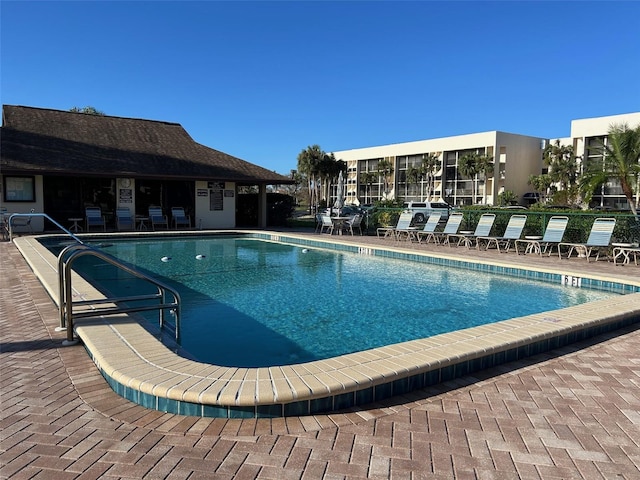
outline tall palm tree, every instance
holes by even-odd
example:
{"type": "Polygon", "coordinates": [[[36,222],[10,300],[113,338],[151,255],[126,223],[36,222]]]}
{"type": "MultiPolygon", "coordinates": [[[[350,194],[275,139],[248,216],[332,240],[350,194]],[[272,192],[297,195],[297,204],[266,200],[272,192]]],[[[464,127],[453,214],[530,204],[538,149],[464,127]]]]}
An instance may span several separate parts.
{"type": "Polygon", "coordinates": [[[371,196],[371,188],[373,184],[378,180],[378,174],[372,171],[368,171],[361,174],[360,180],[365,186],[365,201],[368,195],[369,203],[373,203],[371,196]]]}
{"type": "Polygon", "coordinates": [[[319,166],[321,160],[325,154],[317,144],[312,146],[308,146],[307,149],[301,151],[297,158],[298,164],[298,171],[305,175],[308,183],[309,205],[311,209],[318,206],[319,200],[318,194],[319,166]]]}
{"type": "Polygon", "coordinates": [[[493,157],[485,155],[479,155],[476,159],[476,165],[478,173],[482,175],[483,185],[484,185],[483,196],[483,204],[486,204],[487,193],[486,190],[486,182],[487,176],[492,174],[494,170],[493,157]]]}
{"type": "Polygon", "coordinates": [[[430,201],[433,194],[433,190],[435,178],[434,171],[439,169],[441,165],[441,162],[439,158],[439,154],[425,154],[423,156],[421,165],[420,169],[422,173],[422,178],[426,178],[427,182],[427,196],[430,201]]]}
{"type": "Polygon", "coordinates": [[[421,168],[417,168],[412,166],[407,169],[406,174],[407,185],[411,185],[413,184],[418,185],[423,176],[423,172],[421,168]]]}
{"type": "Polygon", "coordinates": [[[618,181],[634,215],[637,215],[638,208],[640,201],[640,124],[635,128],[630,128],[627,124],[611,125],[608,134],[606,144],[602,143],[604,158],[603,163],[597,162],[586,165],[586,170],[581,178],[581,188],[588,199],[598,187],[609,181],[618,181]],[[634,200],[634,189],[636,198],[634,200]]]}
{"type": "Polygon", "coordinates": [[[459,159],[458,164],[458,170],[461,175],[468,177],[472,179],[473,191],[473,197],[472,204],[476,204],[477,194],[477,185],[478,163],[478,159],[479,155],[476,153],[471,153],[463,156],[459,159]]]}
{"type": "Polygon", "coordinates": [[[379,175],[383,177],[384,192],[385,200],[389,193],[389,177],[393,174],[394,170],[393,163],[389,160],[383,159],[378,162],[378,171],[379,175]]]}

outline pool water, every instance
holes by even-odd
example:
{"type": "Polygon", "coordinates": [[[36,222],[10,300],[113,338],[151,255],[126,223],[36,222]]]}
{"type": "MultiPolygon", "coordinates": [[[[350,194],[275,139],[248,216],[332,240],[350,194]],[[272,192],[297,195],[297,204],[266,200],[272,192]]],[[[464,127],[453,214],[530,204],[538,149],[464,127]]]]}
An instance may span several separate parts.
{"type": "MultiPolygon", "coordinates": [[[[201,361],[225,366],[256,367],[301,363],[410,340],[611,297],[613,293],[568,287],[448,267],[273,243],[244,237],[202,238],[160,239],[111,242],[102,246],[103,250],[150,273],[178,289],[182,298],[181,343],[191,356],[201,361]]],[[[128,278],[92,257],[82,257],[81,268],[113,293],[129,294],[140,289],[139,281],[128,278]]]]}

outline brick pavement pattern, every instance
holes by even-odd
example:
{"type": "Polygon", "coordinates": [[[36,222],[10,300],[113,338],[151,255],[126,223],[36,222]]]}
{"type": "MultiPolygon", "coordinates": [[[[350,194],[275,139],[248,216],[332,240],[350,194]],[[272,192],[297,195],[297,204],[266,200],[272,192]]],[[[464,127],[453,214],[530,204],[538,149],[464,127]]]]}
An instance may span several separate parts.
{"type": "Polygon", "coordinates": [[[364,409],[323,416],[249,420],[208,419],[173,415],[145,409],[126,401],[111,391],[81,346],[60,347],[65,334],[55,332],[57,310],[14,246],[4,241],[0,245],[0,327],[2,343],[0,347],[1,430],[0,437],[0,478],[23,479],[115,479],[119,478],[180,479],[477,479],[640,479],[640,326],[463,378],[364,409]]]}

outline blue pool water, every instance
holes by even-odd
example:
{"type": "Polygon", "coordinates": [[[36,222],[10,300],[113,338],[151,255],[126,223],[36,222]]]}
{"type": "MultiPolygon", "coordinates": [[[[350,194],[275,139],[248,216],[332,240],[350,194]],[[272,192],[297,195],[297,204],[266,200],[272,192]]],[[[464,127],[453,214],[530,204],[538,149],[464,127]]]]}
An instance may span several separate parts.
{"type": "MultiPolygon", "coordinates": [[[[179,240],[156,239],[129,241],[110,241],[102,246],[103,250],[150,273],[177,288],[182,296],[182,347],[198,360],[225,366],[254,367],[294,364],[363,350],[610,297],[612,293],[568,287],[447,267],[280,244],[242,237],[203,238],[197,237],[179,240]],[[171,257],[170,261],[161,261],[161,257],[171,257]]],[[[82,257],[83,269],[114,293],[129,293],[140,290],[139,282],[118,274],[92,257],[82,257]]]]}

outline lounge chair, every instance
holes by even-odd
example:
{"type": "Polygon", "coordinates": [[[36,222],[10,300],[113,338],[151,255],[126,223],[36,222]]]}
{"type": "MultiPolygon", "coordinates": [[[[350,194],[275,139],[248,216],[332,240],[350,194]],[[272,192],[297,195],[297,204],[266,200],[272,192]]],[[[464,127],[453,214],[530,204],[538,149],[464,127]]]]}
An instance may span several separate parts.
{"type": "Polygon", "coordinates": [[[481,216],[474,232],[470,234],[466,233],[462,233],[448,234],[446,242],[452,247],[452,240],[457,239],[456,246],[464,244],[470,249],[475,244],[478,237],[485,237],[489,236],[492,227],[495,220],[495,214],[490,213],[486,213],[481,215],[481,216]]]}
{"type": "Polygon", "coordinates": [[[359,230],[360,235],[362,235],[361,224],[364,216],[360,214],[356,214],[344,223],[345,230],[353,236],[354,234],[354,229],[359,230]]]}
{"type": "MultiPolygon", "coordinates": [[[[440,244],[443,239],[446,241],[448,237],[448,235],[457,233],[463,219],[463,214],[459,212],[450,214],[448,219],[442,232],[437,232],[435,231],[427,234],[425,243],[429,243],[432,239],[436,244],[440,244]]],[[[420,235],[419,240],[420,242],[420,235]]]]}
{"type": "Polygon", "coordinates": [[[559,258],[562,258],[562,247],[567,247],[568,249],[566,258],[570,258],[574,252],[580,257],[586,257],[588,263],[592,253],[596,252],[596,262],[599,258],[600,252],[609,249],[611,239],[616,222],[616,218],[596,218],[592,225],[590,233],[586,243],[558,243],[557,248],[559,258]]]}
{"type": "Polygon", "coordinates": [[[434,233],[438,225],[442,215],[441,213],[431,213],[428,218],[422,230],[418,230],[415,234],[415,238],[417,239],[418,243],[421,243],[421,237],[428,237],[428,235],[434,233]]]}
{"type": "Polygon", "coordinates": [[[517,246],[521,245],[524,247],[522,254],[534,253],[541,255],[548,251],[550,256],[553,247],[559,244],[562,240],[567,226],[568,220],[568,216],[554,216],[550,218],[543,236],[544,237],[519,239],[515,241],[516,254],[521,254],[517,246]]]}
{"type": "Polygon", "coordinates": [[[489,249],[494,243],[497,250],[499,253],[502,246],[504,252],[508,252],[512,241],[515,241],[519,239],[523,230],[527,219],[527,215],[512,215],[510,218],[504,233],[502,236],[486,236],[488,237],[481,236],[476,239],[476,246],[479,251],[482,245],[485,244],[485,250],[489,249]]]}
{"type": "Polygon", "coordinates": [[[92,227],[101,227],[103,231],[106,231],[106,223],[105,218],[102,214],[100,207],[86,207],[85,210],[86,228],[86,232],[89,232],[92,227]]]}
{"type": "Polygon", "coordinates": [[[186,228],[191,228],[190,216],[185,214],[184,208],[180,207],[172,207],[171,209],[172,221],[174,228],[177,229],[181,226],[186,226],[186,228]]]}
{"type": "Polygon", "coordinates": [[[380,237],[382,232],[384,238],[391,237],[397,240],[397,231],[407,231],[410,226],[413,216],[412,212],[403,212],[400,216],[395,227],[381,227],[377,228],[376,232],[378,237],[380,237]]]}
{"type": "Polygon", "coordinates": [[[116,226],[118,231],[134,230],[135,226],[135,222],[128,207],[120,207],[116,209],[116,226]]]}
{"type": "Polygon", "coordinates": [[[320,233],[327,233],[331,234],[333,233],[334,225],[329,215],[322,215],[320,216],[321,220],[320,233]]]}
{"type": "Polygon", "coordinates": [[[163,227],[168,230],[168,223],[167,216],[163,214],[161,207],[152,206],[148,208],[149,215],[149,219],[152,229],[156,231],[156,227],[163,227]]]}

